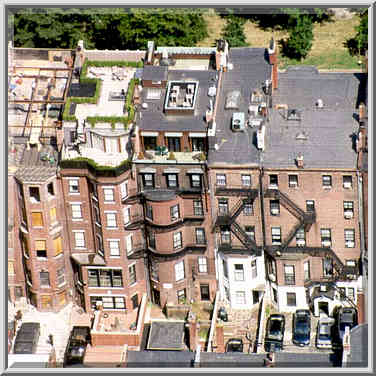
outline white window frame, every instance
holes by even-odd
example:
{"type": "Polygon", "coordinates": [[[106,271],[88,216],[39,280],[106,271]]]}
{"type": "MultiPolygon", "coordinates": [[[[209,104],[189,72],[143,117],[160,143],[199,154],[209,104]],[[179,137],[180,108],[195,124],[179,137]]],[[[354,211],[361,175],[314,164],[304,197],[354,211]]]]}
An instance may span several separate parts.
{"type": "Polygon", "coordinates": [[[131,217],[130,210],[131,206],[127,206],[123,208],[123,217],[124,223],[125,225],[129,223],[130,223],[130,215],[131,217]]]}
{"type": "Polygon", "coordinates": [[[131,255],[133,252],[133,234],[129,234],[125,237],[126,243],[127,255],[131,255]]]}
{"type": "Polygon", "coordinates": [[[352,189],[353,185],[352,181],[353,179],[352,180],[352,175],[343,175],[343,188],[348,189],[352,189]]]}
{"type": "Polygon", "coordinates": [[[330,175],[322,175],[322,184],[324,189],[328,189],[332,188],[332,176],[330,175]]]}
{"type": "Polygon", "coordinates": [[[62,285],[66,284],[65,271],[65,267],[64,267],[57,269],[56,276],[57,287],[58,286],[64,286],[62,285]],[[60,283],[59,280],[62,279],[62,280],[60,283]]]}
{"type": "Polygon", "coordinates": [[[80,194],[79,179],[77,178],[69,178],[68,182],[68,186],[69,194],[80,194]],[[78,189],[76,189],[72,187],[76,187],[78,189]]]}
{"type": "Polygon", "coordinates": [[[137,276],[136,263],[134,263],[128,266],[128,270],[130,286],[135,285],[137,282],[137,276]],[[132,275],[132,279],[131,281],[131,277],[132,275]],[[134,279],[133,277],[134,275],[134,279]]]}
{"type": "Polygon", "coordinates": [[[110,252],[110,257],[120,257],[120,240],[118,239],[108,239],[109,250],[110,252]]]}
{"type": "Polygon", "coordinates": [[[241,177],[242,186],[246,186],[249,187],[251,186],[252,178],[251,180],[251,175],[249,174],[242,174],[241,177]]]}
{"type": "Polygon", "coordinates": [[[105,212],[106,218],[106,227],[109,229],[116,229],[117,227],[117,219],[116,212],[105,212]],[[109,216],[113,216],[113,218],[109,218],[109,216]],[[115,226],[110,225],[112,224],[115,224],[115,226]]]}
{"type": "Polygon", "coordinates": [[[128,197],[128,181],[125,181],[120,184],[121,198],[124,199],[127,197],[128,197]]]}
{"type": "Polygon", "coordinates": [[[275,245],[280,245],[282,242],[281,227],[272,227],[271,230],[272,240],[272,244],[275,245]],[[279,241],[277,241],[273,240],[273,235],[278,236],[279,236],[279,241]]]}
{"type": "Polygon", "coordinates": [[[173,235],[173,247],[174,249],[178,249],[182,247],[183,245],[182,236],[182,232],[175,232],[173,235]]]}
{"type": "Polygon", "coordinates": [[[216,185],[219,186],[226,186],[226,174],[216,174],[216,185]]]}
{"type": "Polygon", "coordinates": [[[346,229],[344,230],[345,244],[345,248],[354,248],[355,246],[355,229],[346,229]]]}
{"type": "Polygon", "coordinates": [[[207,257],[203,256],[199,256],[198,259],[198,272],[201,273],[206,273],[208,272],[207,257]]]}
{"type": "Polygon", "coordinates": [[[235,292],[236,304],[239,305],[245,305],[246,303],[246,292],[244,291],[237,291],[235,292]]]}
{"type": "Polygon", "coordinates": [[[73,222],[75,220],[82,220],[82,210],[81,203],[71,203],[72,218],[73,222]],[[79,216],[77,215],[79,212],[79,216]]]}
{"type": "Polygon", "coordinates": [[[292,174],[288,175],[288,183],[290,188],[293,187],[298,187],[298,175],[296,174],[292,174]]]}
{"type": "Polygon", "coordinates": [[[257,265],[257,260],[251,260],[251,274],[253,279],[257,278],[258,274],[257,265]]]}
{"type": "Polygon", "coordinates": [[[75,241],[75,248],[84,249],[86,248],[85,234],[85,230],[73,230],[75,241]]]}
{"type": "Polygon", "coordinates": [[[177,282],[185,279],[184,261],[185,260],[182,260],[174,265],[175,273],[175,281],[177,282]]]}
{"type": "Polygon", "coordinates": [[[113,187],[103,187],[104,202],[108,203],[112,203],[115,202],[115,191],[113,187]]]}
{"type": "Polygon", "coordinates": [[[234,264],[234,281],[240,281],[238,282],[245,281],[245,277],[244,264],[234,264]],[[238,268],[237,270],[237,266],[241,266],[241,268],[238,268]]]}

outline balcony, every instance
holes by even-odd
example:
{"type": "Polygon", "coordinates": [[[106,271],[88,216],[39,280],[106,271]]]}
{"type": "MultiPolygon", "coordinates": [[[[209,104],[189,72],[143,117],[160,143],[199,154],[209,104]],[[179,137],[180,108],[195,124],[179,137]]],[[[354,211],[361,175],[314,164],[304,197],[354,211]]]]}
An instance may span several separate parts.
{"type": "Polygon", "coordinates": [[[231,253],[238,254],[250,254],[256,256],[261,256],[262,254],[261,249],[259,249],[259,248],[255,250],[248,247],[246,247],[242,245],[234,245],[231,243],[223,243],[218,246],[218,252],[220,252],[226,254],[233,254],[231,253]]]}
{"type": "Polygon", "coordinates": [[[128,222],[125,224],[124,225],[124,229],[127,230],[134,230],[139,228],[143,225],[144,221],[144,217],[143,213],[139,212],[138,212],[131,215],[128,222]]]}
{"type": "Polygon", "coordinates": [[[249,186],[239,185],[232,185],[228,184],[220,185],[216,184],[215,187],[215,195],[222,196],[222,195],[227,196],[244,197],[248,197],[254,199],[258,196],[259,189],[253,189],[249,186]]]}

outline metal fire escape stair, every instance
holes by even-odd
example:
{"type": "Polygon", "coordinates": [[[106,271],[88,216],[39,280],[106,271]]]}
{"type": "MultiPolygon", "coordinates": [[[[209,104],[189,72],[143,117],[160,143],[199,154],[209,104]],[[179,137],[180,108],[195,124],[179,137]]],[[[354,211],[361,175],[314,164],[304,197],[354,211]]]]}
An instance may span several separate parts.
{"type": "Polygon", "coordinates": [[[259,250],[259,248],[255,242],[251,239],[239,225],[234,221],[231,225],[231,229],[234,234],[247,249],[252,250],[259,250]]]}
{"type": "Polygon", "coordinates": [[[296,234],[300,228],[304,225],[304,219],[301,219],[293,228],[289,233],[281,246],[281,251],[285,251],[289,244],[296,235],[296,234]]]}

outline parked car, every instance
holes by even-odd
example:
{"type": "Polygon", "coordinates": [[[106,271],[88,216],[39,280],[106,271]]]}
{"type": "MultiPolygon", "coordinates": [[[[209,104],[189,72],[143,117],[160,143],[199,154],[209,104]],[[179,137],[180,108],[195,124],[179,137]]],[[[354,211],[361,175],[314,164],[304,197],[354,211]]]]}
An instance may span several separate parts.
{"type": "Polygon", "coordinates": [[[72,330],[70,336],[68,340],[67,346],[64,357],[64,367],[67,365],[82,363],[85,355],[86,350],[88,343],[91,343],[90,327],[82,326],[75,326],[72,330]]]}
{"type": "Polygon", "coordinates": [[[304,309],[300,309],[295,312],[293,316],[293,335],[292,340],[295,345],[302,346],[308,346],[310,342],[311,321],[310,314],[309,310],[304,309]]]}
{"type": "Polygon", "coordinates": [[[332,332],[334,321],[333,323],[334,319],[330,320],[327,318],[323,318],[321,319],[320,319],[317,326],[316,343],[316,347],[320,349],[332,349],[332,341],[333,339],[332,332]]]}
{"type": "Polygon", "coordinates": [[[266,330],[264,343],[264,347],[266,352],[283,350],[283,344],[285,325],[285,317],[281,314],[273,314],[269,316],[266,326],[266,330]]]}
{"type": "Polygon", "coordinates": [[[234,112],[232,116],[232,121],[231,126],[233,131],[244,131],[245,129],[245,117],[244,112],[234,112]]]}
{"type": "Polygon", "coordinates": [[[357,312],[355,308],[349,307],[344,307],[339,309],[338,314],[337,322],[338,326],[338,332],[340,340],[343,340],[343,338],[345,331],[345,326],[349,326],[350,330],[358,324],[357,319],[357,312]]]}
{"type": "Polygon", "coordinates": [[[234,338],[228,341],[226,345],[226,352],[243,352],[243,343],[242,339],[238,339],[234,338]]]}
{"type": "Polygon", "coordinates": [[[40,334],[40,323],[34,323],[23,323],[17,333],[16,338],[14,344],[14,354],[34,354],[36,351],[39,338],[40,334]]]}

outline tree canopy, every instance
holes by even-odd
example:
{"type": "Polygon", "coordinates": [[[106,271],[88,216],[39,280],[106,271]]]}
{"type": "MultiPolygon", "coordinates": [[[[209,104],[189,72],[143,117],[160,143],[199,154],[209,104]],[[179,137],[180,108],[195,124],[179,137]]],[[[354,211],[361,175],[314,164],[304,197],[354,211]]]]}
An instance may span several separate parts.
{"type": "Polygon", "coordinates": [[[222,34],[223,38],[228,41],[230,47],[241,47],[248,46],[248,43],[246,41],[246,37],[244,33],[244,25],[245,21],[243,18],[236,16],[232,15],[227,17],[227,22],[222,34]]]}
{"type": "Polygon", "coordinates": [[[205,10],[199,9],[188,9],[158,8],[151,9],[135,8],[97,8],[93,9],[81,8],[51,8],[39,9],[26,8],[21,10],[14,11],[14,46],[19,47],[64,48],[75,48],[79,40],[84,40],[86,48],[111,49],[145,49],[148,40],[154,40],[158,46],[191,46],[207,36],[207,26],[202,14],[205,10]]]}

